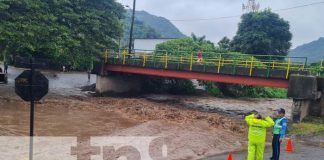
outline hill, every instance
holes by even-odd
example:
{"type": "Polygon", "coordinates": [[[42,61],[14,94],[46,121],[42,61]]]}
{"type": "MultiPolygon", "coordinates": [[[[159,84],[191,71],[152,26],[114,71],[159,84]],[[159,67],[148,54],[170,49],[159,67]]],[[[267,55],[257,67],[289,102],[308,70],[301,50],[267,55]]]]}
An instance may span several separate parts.
{"type": "Polygon", "coordinates": [[[321,61],[323,58],[324,60],[324,37],[322,37],[317,40],[303,45],[299,46],[296,48],[290,51],[289,55],[292,56],[304,57],[308,57],[308,61],[309,63],[313,63],[321,61]]]}
{"type": "Polygon", "coordinates": [[[143,22],[147,25],[154,29],[156,31],[161,34],[162,38],[181,38],[186,36],[177,29],[169,20],[163,17],[159,17],[154,15],[152,15],[144,11],[136,11],[136,19],[143,22]]]}
{"type": "MultiPolygon", "coordinates": [[[[133,36],[135,38],[160,38],[163,36],[159,33],[154,29],[150,26],[149,26],[142,21],[135,19],[134,23],[134,27],[133,36]]],[[[127,43],[128,41],[129,36],[130,32],[130,24],[131,20],[130,16],[127,16],[126,18],[122,20],[124,33],[123,39],[122,41],[127,43]]]]}
{"type": "MultiPolygon", "coordinates": [[[[152,15],[144,11],[136,11],[136,16],[134,24],[134,28],[133,37],[136,38],[181,38],[186,36],[178,30],[170,21],[165,18],[152,15]]],[[[124,35],[122,39],[121,40],[121,46],[126,46],[128,45],[130,30],[131,14],[131,10],[127,10],[125,17],[122,21],[123,25],[124,35]]]]}

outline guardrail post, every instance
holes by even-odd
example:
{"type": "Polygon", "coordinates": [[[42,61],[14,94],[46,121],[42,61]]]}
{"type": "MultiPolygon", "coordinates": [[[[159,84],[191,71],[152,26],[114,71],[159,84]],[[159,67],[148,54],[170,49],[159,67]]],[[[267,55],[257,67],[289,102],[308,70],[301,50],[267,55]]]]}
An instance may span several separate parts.
{"type": "Polygon", "coordinates": [[[221,63],[222,58],[222,54],[221,53],[218,61],[218,64],[217,73],[220,73],[221,63]]]}
{"type": "Polygon", "coordinates": [[[225,60],[225,58],[222,58],[221,66],[224,66],[225,60]]]}
{"type": "Polygon", "coordinates": [[[144,54],[143,57],[143,67],[145,67],[146,63],[146,54],[144,54]]]}
{"type": "Polygon", "coordinates": [[[204,72],[206,72],[206,62],[204,58],[202,61],[202,62],[204,66],[204,72]]]}
{"type": "Polygon", "coordinates": [[[236,60],[236,58],[238,57],[234,56],[233,61],[233,66],[234,64],[233,69],[233,75],[237,74],[236,73],[237,58],[236,60]]]}
{"type": "Polygon", "coordinates": [[[287,68],[286,79],[290,78],[289,77],[290,67],[291,63],[291,59],[290,57],[288,61],[287,68]]]}
{"type": "Polygon", "coordinates": [[[252,56],[251,55],[251,59],[250,70],[250,76],[252,76],[253,66],[254,57],[252,56]]]}
{"type": "Polygon", "coordinates": [[[193,54],[191,54],[190,61],[190,71],[192,71],[193,61],[193,54]]]}
{"type": "Polygon", "coordinates": [[[183,58],[181,54],[180,59],[180,61],[178,61],[178,70],[182,69],[181,68],[180,64],[181,66],[182,64],[183,58]]]}
{"type": "Polygon", "coordinates": [[[272,61],[272,56],[269,56],[269,63],[266,63],[267,67],[267,79],[270,75],[270,68],[272,67],[269,66],[271,61],[272,61]]]}
{"type": "Polygon", "coordinates": [[[155,50],[153,57],[153,66],[155,69],[156,61],[156,52],[155,50]]]}
{"type": "Polygon", "coordinates": [[[168,67],[168,53],[166,53],[165,56],[165,69],[169,68],[168,67]]]}

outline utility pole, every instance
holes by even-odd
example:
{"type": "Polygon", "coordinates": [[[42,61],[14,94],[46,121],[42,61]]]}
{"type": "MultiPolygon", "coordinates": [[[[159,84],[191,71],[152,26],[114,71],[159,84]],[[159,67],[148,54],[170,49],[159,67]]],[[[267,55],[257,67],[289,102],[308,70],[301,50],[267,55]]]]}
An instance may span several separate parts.
{"type": "Polygon", "coordinates": [[[128,54],[132,54],[131,53],[133,41],[133,31],[135,16],[135,10],[136,4],[136,0],[133,0],[133,5],[132,18],[130,32],[129,43],[128,54]]]}

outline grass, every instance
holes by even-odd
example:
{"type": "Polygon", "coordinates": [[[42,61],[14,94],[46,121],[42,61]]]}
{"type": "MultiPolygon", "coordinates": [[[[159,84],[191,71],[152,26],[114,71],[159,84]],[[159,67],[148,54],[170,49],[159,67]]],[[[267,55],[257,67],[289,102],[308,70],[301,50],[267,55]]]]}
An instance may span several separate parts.
{"type": "Polygon", "coordinates": [[[324,133],[324,120],[323,118],[313,117],[308,117],[301,123],[297,124],[293,124],[289,130],[289,134],[299,135],[303,135],[314,134],[324,133]]]}

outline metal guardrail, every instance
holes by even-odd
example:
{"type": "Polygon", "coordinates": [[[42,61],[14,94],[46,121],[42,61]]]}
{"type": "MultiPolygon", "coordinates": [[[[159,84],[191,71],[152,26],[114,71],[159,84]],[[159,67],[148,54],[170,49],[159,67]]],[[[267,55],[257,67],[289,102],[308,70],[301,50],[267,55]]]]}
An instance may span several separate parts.
{"type": "MultiPolygon", "coordinates": [[[[307,57],[290,57],[267,55],[251,55],[235,53],[222,53],[204,52],[202,61],[200,63],[197,53],[193,52],[177,51],[172,52],[168,51],[160,51],[138,50],[134,50],[132,54],[128,54],[127,50],[121,50],[117,52],[113,51],[106,50],[105,55],[105,62],[108,63],[110,58],[115,65],[118,60],[120,65],[126,65],[126,63],[130,58],[138,66],[145,67],[149,64],[163,64],[162,69],[169,69],[170,64],[177,64],[179,69],[179,66],[185,64],[189,66],[189,70],[192,71],[194,66],[200,65],[204,68],[212,66],[218,71],[215,73],[220,73],[222,68],[227,67],[233,67],[233,73],[236,73],[236,68],[244,68],[249,70],[249,76],[253,76],[253,71],[257,69],[262,69],[267,70],[267,77],[269,77],[271,70],[285,70],[285,78],[288,79],[291,72],[294,71],[307,71],[306,65],[307,63],[307,57]]],[[[323,60],[321,66],[323,66],[323,60]]]]}

